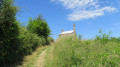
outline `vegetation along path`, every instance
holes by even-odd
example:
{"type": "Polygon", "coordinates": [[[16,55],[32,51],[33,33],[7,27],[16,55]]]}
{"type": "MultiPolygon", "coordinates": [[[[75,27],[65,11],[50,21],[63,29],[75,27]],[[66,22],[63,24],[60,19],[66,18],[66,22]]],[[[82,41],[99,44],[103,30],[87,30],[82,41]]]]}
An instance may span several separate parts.
{"type": "Polygon", "coordinates": [[[39,56],[36,62],[35,67],[48,67],[46,65],[51,58],[52,60],[52,55],[53,45],[52,44],[49,46],[44,50],[42,52],[39,56]]]}
{"type": "Polygon", "coordinates": [[[37,67],[43,67],[45,60],[46,51],[48,49],[43,50],[45,51],[41,51],[43,52],[40,54],[36,64],[37,67]]]}

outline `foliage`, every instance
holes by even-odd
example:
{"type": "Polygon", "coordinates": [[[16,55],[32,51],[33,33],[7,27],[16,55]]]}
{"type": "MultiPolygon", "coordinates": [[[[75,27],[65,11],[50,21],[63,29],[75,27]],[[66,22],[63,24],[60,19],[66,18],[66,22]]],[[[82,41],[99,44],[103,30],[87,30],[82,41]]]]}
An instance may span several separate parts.
{"type": "Polygon", "coordinates": [[[111,36],[110,41],[114,41],[115,42],[120,43],[120,37],[116,38],[117,37],[112,37],[111,36]]]}
{"type": "MultiPolygon", "coordinates": [[[[13,0],[0,0],[0,65],[1,67],[5,67],[6,65],[11,64],[17,61],[22,59],[24,55],[27,55],[32,53],[32,51],[33,51],[39,46],[45,45],[46,43],[46,38],[41,36],[37,36],[40,34],[33,33],[29,31],[24,27],[21,27],[19,22],[17,21],[16,20],[16,14],[18,11],[17,7],[15,6],[14,5],[13,0]]],[[[42,19],[38,18],[34,21],[36,22],[37,21],[41,22],[41,32],[42,32],[48,33],[46,34],[44,35],[47,36],[48,36],[48,34],[49,31],[50,33],[50,30],[48,31],[49,28],[47,25],[47,23],[43,21],[39,21],[42,19]],[[42,29],[45,27],[46,27],[46,29],[42,29]]]]}
{"type": "Polygon", "coordinates": [[[110,40],[110,36],[111,32],[108,33],[110,34],[103,33],[101,29],[100,28],[99,33],[101,35],[97,35],[95,39],[95,41],[98,41],[105,44],[106,43],[110,40]]]}
{"type": "Polygon", "coordinates": [[[16,16],[15,18],[17,11],[17,7],[15,6],[13,6],[13,0],[2,0],[0,3],[0,64],[1,66],[8,62],[13,62],[11,61],[16,59],[13,57],[17,56],[18,44],[18,38],[17,38],[19,34],[19,24],[16,20],[16,16]]]}
{"type": "Polygon", "coordinates": [[[32,32],[38,34],[38,36],[41,36],[47,38],[48,37],[50,33],[50,29],[48,25],[44,19],[43,20],[41,16],[38,16],[37,18],[33,20],[34,19],[30,18],[28,24],[27,29],[32,32]]]}
{"type": "MultiPolygon", "coordinates": [[[[119,62],[120,64],[120,43],[113,41],[109,41],[105,43],[100,43],[104,41],[90,40],[84,40],[78,41],[80,40],[74,37],[66,37],[68,38],[63,38],[58,40],[54,43],[54,47],[52,52],[53,58],[52,60],[48,60],[47,64],[44,65],[47,67],[118,67],[120,66],[119,62]]],[[[103,35],[102,37],[104,37],[103,35]]]]}
{"type": "Polygon", "coordinates": [[[18,39],[19,37],[20,43],[18,44],[20,44],[19,48],[20,46],[20,50],[19,50],[22,56],[23,55],[31,54],[32,52],[36,47],[44,45],[46,42],[44,38],[36,36],[38,35],[34,33],[31,33],[26,29],[23,27],[21,27],[20,33],[18,39]]]}
{"type": "Polygon", "coordinates": [[[48,37],[47,40],[48,44],[51,44],[49,43],[54,42],[54,39],[52,37],[48,37]]]}

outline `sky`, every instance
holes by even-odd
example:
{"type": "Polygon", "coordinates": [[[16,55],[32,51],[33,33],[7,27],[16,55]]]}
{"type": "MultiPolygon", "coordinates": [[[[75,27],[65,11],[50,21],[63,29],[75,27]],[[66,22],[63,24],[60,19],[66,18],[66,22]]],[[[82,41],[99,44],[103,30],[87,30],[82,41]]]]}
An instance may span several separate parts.
{"type": "Polygon", "coordinates": [[[64,32],[65,31],[73,30],[73,24],[75,24],[76,28],[77,35],[82,35],[82,38],[85,39],[91,39],[98,35],[99,30],[102,29],[103,32],[108,33],[111,31],[111,36],[116,37],[120,37],[120,0],[15,0],[15,5],[21,8],[17,15],[17,20],[21,22],[22,25],[27,25],[27,23],[29,19],[29,17],[35,18],[39,15],[42,14],[43,17],[47,22],[52,32],[50,32],[54,35],[50,35],[55,39],[57,39],[63,28],[64,32]]]}

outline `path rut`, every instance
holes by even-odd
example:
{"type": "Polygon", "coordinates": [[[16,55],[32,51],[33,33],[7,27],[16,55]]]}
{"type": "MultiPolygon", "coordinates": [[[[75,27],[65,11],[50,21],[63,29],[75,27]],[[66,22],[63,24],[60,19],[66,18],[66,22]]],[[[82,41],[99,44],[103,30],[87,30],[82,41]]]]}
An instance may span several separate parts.
{"type": "Polygon", "coordinates": [[[36,67],[43,67],[44,65],[46,53],[47,49],[43,50],[45,51],[41,51],[43,52],[40,54],[36,64],[36,67]]]}

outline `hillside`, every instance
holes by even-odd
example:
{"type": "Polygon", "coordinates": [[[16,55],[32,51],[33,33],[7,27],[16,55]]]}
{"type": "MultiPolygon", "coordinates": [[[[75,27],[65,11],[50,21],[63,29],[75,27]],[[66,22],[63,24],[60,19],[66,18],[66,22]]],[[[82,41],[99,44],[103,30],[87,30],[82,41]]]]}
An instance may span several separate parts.
{"type": "MultiPolygon", "coordinates": [[[[79,40],[78,38],[74,37],[68,37],[66,38],[60,39],[56,41],[49,46],[45,47],[45,48],[42,52],[40,51],[39,55],[38,53],[36,59],[32,60],[34,58],[30,58],[29,62],[27,61],[24,62],[26,63],[22,66],[19,67],[119,67],[120,65],[120,43],[115,41],[116,40],[110,40],[106,42],[105,43],[105,39],[104,42],[97,40],[79,40]]],[[[38,49],[41,50],[41,48],[38,49]]],[[[35,57],[35,55],[32,56],[35,57]]]]}
{"type": "Polygon", "coordinates": [[[43,67],[120,67],[120,43],[115,41],[116,40],[110,40],[106,42],[105,43],[105,39],[104,42],[97,40],[80,40],[76,38],[72,37],[68,37],[68,38],[61,39],[55,42],[53,46],[53,49],[48,51],[46,52],[48,52],[46,56],[45,66],[43,67]]]}

